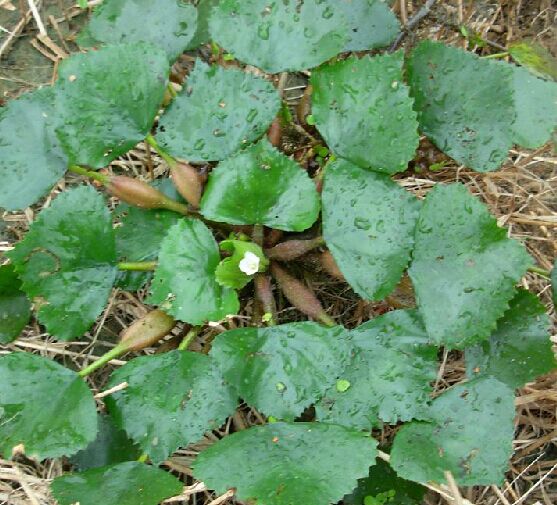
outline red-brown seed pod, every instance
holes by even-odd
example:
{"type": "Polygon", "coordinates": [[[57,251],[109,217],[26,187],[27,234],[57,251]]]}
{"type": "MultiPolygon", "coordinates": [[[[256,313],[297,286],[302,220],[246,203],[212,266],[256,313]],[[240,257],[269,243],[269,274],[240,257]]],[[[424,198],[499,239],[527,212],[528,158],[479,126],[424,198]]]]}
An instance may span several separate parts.
{"type": "Polygon", "coordinates": [[[333,257],[330,251],[324,251],[320,256],[320,261],[321,265],[326,272],[334,278],[344,281],[345,280],[344,276],[340,270],[333,257]]]}
{"type": "Polygon", "coordinates": [[[270,260],[290,261],[295,259],[324,244],[322,237],[318,237],[310,240],[289,240],[281,243],[271,248],[265,250],[265,254],[270,260]]]}
{"type": "Polygon", "coordinates": [[[267,134],[269,142],[275,147],[279,147],[281,144],[282,132],[281,127],[281,123],[279,118],[275,118],[272,123],[269,129],[267,134]]]}
{"type": "Polygon", "coordinates": [[[276,324],[276,303],[273,295],[270,276],[264,273],[259,273],[255,275],[254,282],[257,299],[258,299],[266,313],[271,314],[270,324],[276,324]]]}
{"type": "Polygon", "coordinates": [[[125,347],[127,351],[139,351],[153,345],[170,332],[177,322],[173,318],[162,311],[158,310],[153,310],[142,318],[136,321],[123,332],[121,336],[120,345],[125,347]]]}
{"type": "Polygon", "coordinates": [[[203,190],[203,184],[197,170],[189,164],[184,162],[177,162],[176,164],[171,166],[170,169],[172,181],[178,192],[183,198],[195,208],[199,207],[200,202],[203,190]]]}

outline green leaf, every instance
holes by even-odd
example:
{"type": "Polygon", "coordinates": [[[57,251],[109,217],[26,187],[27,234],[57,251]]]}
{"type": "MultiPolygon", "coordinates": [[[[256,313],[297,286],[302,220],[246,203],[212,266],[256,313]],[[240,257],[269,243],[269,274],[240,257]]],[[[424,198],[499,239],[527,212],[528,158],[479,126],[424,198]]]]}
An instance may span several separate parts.
{"type": "Polygon", "coordinates": [[[265,132],[280,109],[280,98],[273,85],[264,79],[238,69],[227,69],[217,66],[209,66],[201,60],[197,60],[194,68],[188,78],[180,95],[174,99],[160,121],[157,133],[157,142],[172,155],[195,162],[224,160],[236,151],[257,139],[265,132]]]}
{"type": "Polygon", "coordinates": [[[536,296],[524,290],[520,290],[511,303],[509,309],[497,324],[497,328],[488,341],[483,342],[477,346],[466,349],[466,355],[467,375],[472,378],[478,375],[491,375],[512,388],[520,387],[539,376],[557,368],[557,364],[549,337],[550,321],[543,304],[538,300],[536,296]]]}
{"type": "Polygon", "coordinates": [[[0,186],[0,206],[8,210],[24,209],[49,192],[52,187],[65,173],[67,166],[67,160],[54,133],[52,123],[54,94],[51,88],[44,88],[24,95],[17,100],[12,100],[4,107],[0,109],[0,175],[2,182],[0,186]]]}
{"type": "Polygon", "coordinates": [[[535,77],[525,69],[520,67],[512,67],[514,88],[515,102],[517,117],[513,127],[515,132],[513,140],[522,147],[534,149],[542,146],[551,139],[551,135],[557,127],[557,83],[542,80],[535,77]]]}
{"type": "Polygon", "coordinates": [[[236,289],[241,289],[249,283],[257,272],[263,272],[267,269],[269,262],[260,246],[252,242],[248,242],[240,240],[225,240],[220,243],[221,250],[230,252],[231,256],[227,257],[220,262],[215,271],[215,278],[220,285],[236,289]],[[257,270],[249,274],[241,270],[246,267],[242,263],[250,259],[249,256],[258,260],[257,270]]]}
{"type": "Polygon", "coordinates": [[[348,332],[341,327],[327,328],[312,322],[299,322],[266,328],[244,328],[228,331],[218,336],[214,341],[211,352],[227,380],[244,400],[264,413],[281,419],[292,420],[323,395],[326,389],[335,385],[350,357],[351,348],[348,337],[348,332]]]}
{"type": "Polygon", "coordinates": [[[331,387],[316,407],[318,420],[368,430],[379,425],[381,421],[392,424],[417,418],[425,419],[432,389],[430,383],[436,379],[438,365],[436,348],[428,344],[428,337],[416,310],[398,310],[376,318],[351,331],[354,349],[352,360],[341,375],[351,386],[342,392],[338,387],[331,387]]]}
{"type": "Polygon", "coordinates": [[[107,399],[107,406],[117,425],[125,430],[128,434],[155,463],[161,462],[173,453],[178,447],[184,447],[201,439],[205,432],[218,428],[235,409],[237,404],[236,398],[213,363],[212,359],[202,354],[176,350],[164,354],[140,357],[132,360],[112,374],[109,387],[125,382],[129,383],[128,387],[107,399]]]}
{"type": "Polygon", "coordinates": [[[169,67],[165,53],[159,48],[146,44],[125,44],[116,46],[108,46],[99,50],[75,55],[63,61],[59,68],[59,78],[57,82],[57,112],[59,119],[57,134],[72,163],[98,168],[106,166],[112,161],[132,148],[149,133],[165,92],[169,67]]]}
{"type": "Polygon", "coordinates": [[[328,0],[307,0],[303,2],[268,2],[268,0],[221,0],[213,10],[209,23],[212,39],[243,62],[259,67],[269,73],[304,70],[318,65],[341,52],[346,44],[348,31],[344,17],[336,3],[328,0]]]}
{"type": "Polygon", "coordinates": [[[514,295],[514,286],[525,273],[532,261],[522,244],[507,238],[507,231],[499,227],[485,205],[471,195],[462,184],[438,185],[429,193],[421,210],[416,229],[414,256],[409,272],[414,285],[419,309],[423,317],[428,334],[435,343],[450,348],[460,348],[487,339],[495,327],[497,321],[508,307],[508,303],[514,295]]]}
{"type": "Polygon", "coordinates": [[[188,49],[195,49],[209,42],[211,37],[209,31],[209,21],[212,9],[218,4],[220,0],[199,0],[197,4],[197,30],[192,40],[188,46],[188,49]]]}
{"type": "Polygon", "coordinates": [[[159,0],[155,3],[151,0],[106,0],[95,9],[86,29],[85,45],[90,45],[90,37],[99,42],[109,45],[144,42],[157,46],[164,50],[169,60],[173,61],[188,47],[196,32],[197,26],[197,10],[193,5],[177,0],[159,0]]]}
{"type": "Polygon", "coordinates": [[[323,201],[323,233],[326,243],[334,257],[336,263],[355,292],[366,299],[375,300],[383,299],[395,288],[408,264],[414,241],[414,229],[418,215],[419,205],[417,199],[400,187],[387,176],[363,170],[347,161],[339,160],[327,165],[322,197],[323,201]]]}
{"type": "Polygon", "coordinates": [[[27,324],[31,315],[31,305],[25,294],[21,291],[21,283],[16,274],[12,265],[0,266],[0,344],[6,344],[16,339],[27,324]]]}
{"type": "Polygon", "coordinates": [[[509,52],[515,61],[528,68],[531,73],[545,79],[550,79],[557,80],[557,61],[550,52],[537,42],[530,40],[516,42],[509,45],[509,52]]]}
{"type": "Polygon", "coordinates": [[[137,462],[125,462],[119,464],[92,469],[85,472],[60,476],[53,481],[51,485],[52,494],[60,505],[73,505],[77,503],[81,505],[156,505],[165,499],[181,493],[183,486],[179,480],[170,474],[160,469],[137,462]]]}
{"type": "Polygon", "coordinates": [[[400,24],[397,18],[387,4],[382,0],[337,0],[338,7],[344,15],[348,24],[348,42],[345,44],[344,51],[360,51],[374,49],[387,46],[394,41],[400,30],[400,24]]]}
{"type": "Polygon", "coordinates": [[[0,358],[0,451],[6,459],[10,457],[14,448],[22,444],[26,456],[40,460],[72,454],[85,447],[95,438],[97,428],[96,405],[91,392],[83,380],[74,372],[48,359],[30,353],[16,352],[0,358]]]}
{"type": "Polygon", "coordinates": [[[70,462],[80,471],[87,470],[104,466],[137,459],[141,454],[139,448],[129,439],[124,431],[116,427],[111,417],[107,415],[98,414],[98,431],[96,439],[85,448],[74,455],[70,458],[70,462]]]}
{"type": "Polygon", "coordinates": [[[376,465],[370,468],[369,476],[364,479],[359,480],[357,488],[349,495],[343,498],[344,505],[422,505],[426,488],[418,484],[403,479],[397,476],[396,472],[385,462],[378,459],[376,465]]]}
{"type": "Polygon", "coordinates": [[[472,53],[431,41],[424,41],[414,50],[408,63],[408,79],[414,97],[421,130],[444,152],[461,164],[480,172],[495,170],[503,163],[513,142],[513,124],[516,118],[513,93],[513,78],[511,68],[505,64],[487,59],[481,59],[472,53]]]}
{"type": "Polygon", "coordinates": [[[50,334],[62,340],[70,340],[83,335],[90,327],[103,310],[110,294],[116,275],[116,257],[114,233],[112,227],[112,220],[103,197],[92,187],[82,186],[67,191],[59,195],[51,206],[42,211],[23,240],[16,245],[15,249],[7,253],[22,281],[22,289],[30,298],[34,298],[38,307],[38,318],[50,334]]]}
{"type": "Polygon", "coordinates": [[[273,423],[263,426],[254,427],[228,436],[201,453],[193,464],[194,475],[210,488],[222,493],[231,488],[235,488],[237,499],[244,501],[252,499],[257,500],[258,505],[285,505],[290,504],[321,505],[335,503],[354,488],[357,479],[367,475],[369,466],[374,463],[376,455],[376,442],[366,434],[338,426],[315,423],[273,423]],[[222,461],[226,461],[226,471],[223,471],[222,461]]]}
{"type": "Polygon", "coordinates": [[[286,231],[302,231],[310,227],[317,219],[320,206],[318,193],[313,182],[297,163],[274,148],[264,139],[258,143],[222,162],[212,171],[201,202],[201,212],[207,219],[234,224],[259,224],[286,231]]]}
{"type": "Polygon", "coordinates": [[[391,174],[405,170],[409,161],[413,158],[419,141],[416,116],[407,86],[403,82],[402,70],[403,51],[392,54],[372,57],[366,56],[360,59],[353,57],[321,67],[312,73],[311,82],[313,87],[312,102],[312,111],[318,129],[334,153],[364,168],[391,174]]]}
{"type": "Polygon", "coordinates": [[[159,304],[163,310],[175,318],[195,325],[222,319],[227,315],[234,314],[239,310],[239,301],[236,292],[228,288],[224,288],[218,284],[215,278],[215,271],[220,260],[218,247],[210,230],[200,220],[184,218],[171,227],[162,243],[159,255],[159,261],[151,287],[152,291],[147,303],[159,304]]]}
{"type": "Polygon", "coordinates": [[[430,412],[431,422],[412,422],[402,427],[395,438],[391,453],[391,464],[400,477],[417,482],[446,482],[444,472],[450,470],[459,486],[502,484],[512,451],[512,443],[514,432],[514,391],[507,386],[491,377],[486,377],[455,386],[438,397],[432,404],[430,412]]]}

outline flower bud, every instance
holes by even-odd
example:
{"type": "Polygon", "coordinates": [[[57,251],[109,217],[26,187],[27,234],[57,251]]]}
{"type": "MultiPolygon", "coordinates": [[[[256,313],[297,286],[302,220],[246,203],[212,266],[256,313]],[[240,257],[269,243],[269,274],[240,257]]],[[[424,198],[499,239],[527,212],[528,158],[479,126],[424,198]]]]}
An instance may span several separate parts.
{"type": "Polygon", "coordinates": [[[289,240],[281,243],[271,248],[265,250],[266,256],[270,259],[285,261],[290,261],[304,255],[315,248],[323,244],[322,236],[317,238],[308,240],[289,240]]]}
{"type": "Polygon", "coordinates": [[[281,139],[282,135],[281,127],[280,118],[276,117],[273,121],[269,129],[267,134],[269,142],[275,147],[279,147],[281,143],[281,139]]]}
{"type": "Polygon", "coordinates": [[[122,333],[121,340],[119,345],[125,347],[127,351],[138,351],[144,349],[153,345],[170,332],[177,322],[173,318],[162,311],[158,310],[153,310],[142,318],[136,321],[122,333]]]}
{"type": "Polygon", "coordinates": [[[335,261],[333,256],[330,251],[324,251],[320,256],[320,262],[323,269],[331,276],[339,280],[344,281],[345,279],[343,275],[335,261]]]}
{"type": "Polygon", "coordinates": [[[203,190],[203,184],[197,171],[190,165],[184,162],[177,162],[176,164],[171,166],[170,169],[172,181],[178,192],[188,203],[197,208],[200,202],[203,190]]]}

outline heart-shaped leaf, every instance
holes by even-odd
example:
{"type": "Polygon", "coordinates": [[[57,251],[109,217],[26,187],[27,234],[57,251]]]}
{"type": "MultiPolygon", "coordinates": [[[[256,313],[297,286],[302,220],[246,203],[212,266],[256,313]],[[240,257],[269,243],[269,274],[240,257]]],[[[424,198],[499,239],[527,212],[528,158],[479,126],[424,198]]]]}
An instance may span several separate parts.
{"type": "Polygon", "coordinates": [[[516,118],[513,94],[512,70],[508,65],[479,57],[469,52],[432,41],[423,41],[413,52],[408,64],[408,75],[421,129],[441,150],[465,166],[483,172],[497,169],[504,161],[513,142],[513,124],[516,118]]]}
{"type": "Polygon", "coordinates": [[[297,163],[275,149],[264,139],[257,144],[220,163],[211,174],[201,202],[201,212],[207,219],[234,224],[260,224],[286,231],[302,231],[310,227],[317,220],[320,206],[318,194],[313,182],[297,163]]]}
{"type": "Polygon", "coordinates": [[[176,350],[163,354],[136,358],[112,374],[110,387],[125,382],[129,384],[125,389],[112,395],[107,401],[107,405],[118,426],[122,428],[141,448],[156,463],[163,461],[176,449],[198,441],[209,430],[218,428],[235,409],[237,404],[236,397],[227,385],[210,358],[202,354],[176,350]]]}
{"type": "Polygon", "coordinates": [[[513,140],[522,147],[534,149],[540,147],[550,140],[552,132],[557,128],[557,83],[536,78],[526,69],[519,67],[513,67],[514,94],[517,117],[513,127],[515,132],[513,140]]]}
{"type": "Polygon", "coordinates": [[[348,31],[342,11],[331,0],[306,0],[302,2],[269,2],[265,0],[220,0],[219,4],[213,9],[209,24],[212,39],[240,60],[259,67],[269,73],[303,70],[318,65],[342,51],[348,38],[348,31]]]}
{"type": "Polygon", "coordinates": [[[39,321],[46,326],[48,332],[59,339],[68,340],[79,337],[88,330],[105,306],[116,276],[116,258],[115,241],[111,218],[103,197],[91,187],[83,186],[65,192],[58,196],[51,206],[42,211],[23,240],[16,245],[15,249],[7,253],[23,283],[22,288],[29,297],[37,300],[39,321]]]}
{"type": "Polygon", "coordinates": [[[336,502],[355,487],[357,479],[367,475],[369,466],[374,463],[376,455],[376,442],[366,434],[339,426],[316,423],[274,423],[238,432],[225,438],[201,453],[194,463],[194,476],[206,483],[208,487],[222,493],[231,488],[235,488],[237,499],[244,501],[252,499],[261,505],[282,505],[291,504],[320,505],[336,502]],[[226,471],[222,467],[223,460],[227,462],[226,471]]]}
{"type": "Polygon", "coordinates": [[[17,352],[0,358],[0,452],[7,458],[11,456],[13,451],[22,451],[29,457],[38,459],[51,458],[72,454],[85,447],[95,438],[97,427],[96,406],[91,392],[83,380],[74,372],[50,360],[37,355],[17,352]]]}
{"type": "Polygon", "coordinates": [[[414,241],[414,229],[418,214],[419,205],[417,199],[400,187],[387,176],[364,170],[344,160],[338,160],[328,165],[325,172],[325,179],[322,196],[323,202],[323,233],[326,243],[334,257],[336,263],[355,292],[366,299],[377,300],[384,298],[395,288],[408,264],[414,241]]]}
{"type": "Polygon", "coordinates": [[[163,310],[177,319],[194,324],[202,324],[208,321],[217,321],[228,315],[237,313],[239,306],[238,296],[234,290],[220,286],[215,279],[215,271],[220,261],[218,246],[210,230],[200,220],[184,218],[170,228],[161,245],[158,264],[152,284],[148,303],[159,304],[163,310]]]}
{"type": "Polygon", "coordinates": [[[0,109],[0,175],[2,182],[0,189],[0,206],[8,210],[24,209],[46,194],[63,175],[67,167],[67,160],[54,133],[52,125],[54,94],[51,88],[44,88],[24,95],[19,99],[8,102],[7,106],[0,109]]]}
{"type": "Polygon", "coordinates": [[[30,318],[31,312],[31,305],[25,294],[21,289],[21,283],[16,274],[12,265],[0,266],[0,344],[6,344],[16,339],[27,324],[30,318]]]}
{"type": "Polygon", "coordinates": [[[197,10],[193,5],[177,0],[159,0],[155,3],[150,0],[106,0],[95,9],[85,31],[84,43],[91,46],[91,39],[101,43],[112,45],[126,43],[146,42],[159,47],[165,51],[169,60],[173,61],[188,47],[196,32],[197,26],[197,10]]]}
{"type": "Polygon", "coordinates": [[[74,505],[78,503],[82,505],[157,505],[163,500],[172,496],[180,494],[183,488],[182,483],[172,475],[160,469],[137,462],[127,462],[93,469],[85,472],[60,476],[53,481],[51,485],[52,492],[59,505],[74,505]]]}
{"type": "Polygon", "coordinates": [[[492,376],[512,388],[520,387],[539,376],[557,368],[557,362],[553,353],[549,332],[550,322],[543,304],[538,300],[536,296],[521,289],[511,302],[509,309],[498,323],[496,331],[491,335],[490,339],[466,350],[467,375],[472,378],[479,374],[492,376]]]}
{"type": "Polygon", "coordinates": [[[382,0],[337,0],[336,3],[344,15],[348,24],[348,41],[344,47],[344,51],[361,51],[383,47],[393,42],[400,30],[400,23],[388,5],[382,0]]]}
{"type": "Polygon", "coordinates": [[[459,485],[463,486],[501,484],[512,452],[512,443],[514,431],[514,394],[512,389],[493,378],[486,377],[453,387],[433,401],[430,411],[431,422],[412,422],[402,427],[395,438],[391,453],[391,464],[400,477],[417,482],[446,482],[444,471],[450,471],[459,485]]]}
{"type": "Polygon", "coordinates": [[[311,82],[313,86],[312,111],[318,129],[334,153],[364,168],[391,174],[405,170],[408,163],[413,157],[419,141],[417,129],[416,113],[412,109],[413,103],[402,77],[403,52],[372,57],[367,56],[360,59],[353,57],[321,67],[312,73],[311,82]]]}
{"type": "Polygon", "coordinates": [[[194,162],[223,160],[236,151],[257,139],[264,133],[275,117],[280,107],[280,98],[273,85],[264,79],[237,69],[227,69],[217,66],[210,67],[201,60],[197,60],[194,68],[188,78],[180,95],[174,99],[160,121],[157,134],[158,143],[172,155],[194,162]]]}
{"type": "Polygon", "coordinates": [[[267,415],[271,415],[279,419],[292,420],[323,395],[326,389],[336,383],[350,358],[350,345],[347,331],[340,327],[328,328],[312,322],[300,322],[265,328],[243,328],[229,331],[219,335],[213,344],[211,354],[215,359],[228,383],[232,385],[241,398],[267,415]]]}
{"type": "Polygon", "coordinates": [[[419,308],[424,320],[427,332],[435,343],[452,348],[460,348],[488,338],[499,319],[508,307],[508,303],[514,295],[514,286],[530,266],[531,260],[522,244],[507,238],[506,230],[499,228],[485,205],[471,195],[462,184],[437,185],[429,194],[421,210],[416,229],[414,257],[409,273],[414,285],[419,308]]]}
{"type": "Polygon", "coordinates": [[[145,137],[150,130],[163,98],[167,82],[169,67],[165,53],[160,48],[147,44],[140,43],[109,46],[99,50],[73,56],[63,61],[59,68],[59,79],[56,86],[57,92],[58,136],[72,163],[88,165],[94,168],[102,168],[133,147],[145,137]]]}
{"type": "Polygon", "coordinates": [[[342,374],[342,379],[350,386],[346,388],[332,387],[324,396],[317,407],[317,415],[319,420],[367,430],[379,425],[381,421],[392,424],[417,418],[424,419],[427,414],[427,407],[432,389],[429,383],[436,378],[438,365],[437,358],[437,348],[428,344],[428,337],[416,311],[399,310],[385,314],[362,325],[351,332],[354,346],[353,358],[342,374]]]}

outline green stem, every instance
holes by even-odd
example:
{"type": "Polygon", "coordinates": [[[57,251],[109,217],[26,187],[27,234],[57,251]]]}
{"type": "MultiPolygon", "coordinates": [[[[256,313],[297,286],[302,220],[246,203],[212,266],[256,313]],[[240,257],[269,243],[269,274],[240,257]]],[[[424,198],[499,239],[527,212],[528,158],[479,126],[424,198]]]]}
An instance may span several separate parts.
{"type": "Polygon", "coordinates": [[[550,278],[551,274],[551,272],[547,270],[537,267],[529,267],[528,270],[529,272],[538,274],[541,276],[548,278],[550,278]]]}
{"type": "Polygon", "coordinates": [[[257,224],[253,226],[252,237],[254,243],[261,247],[263,246],[264,236],[264,229],[262,225],[257,224]]]}
{"type": "Polygon", "coordinates": [[[198,334],[201,329],[201,327],[199,326],[195,326],[190,329],[178,347],[178,350],[187,350],[188,347],[198,334]]]}
{"type": "Polygon", "coordinates": [[[333,318],[324,313],[318,317],[318,321],[324,325],[328,327],[333,327],[337,325],[333,318]]]}
{"type": "Polygon", "coordinates": [[[145,261],[141,262],[120,262],[117,266],[119,270],[128,271],[138,271],[142,272],[155,270],[157,266],[157,261],[145,261]]]}
{"type": "Polygon", "coordinates": [[[509,54],[508,52],[500,52],[502,53],[498,53],[487,55],[482,57],[482,59],[493,59],[504,58],[510,55],[509,54]]]}
{"type": "Polygon", "coordinates": [[[92,363],[88,366],[77,373],[81,377],[85,377],[89,375],[96,370],[103,366],[111,360],[116,358],[122,355],[127,351],[127,347],[121,343],[106,353],[96,361],[92,363]]]}
{"type": "Polygon", "coordinates": [[[90,171],[80,166],[76,165],[71,165],[68,169],[69,171],[79,175],[85,176],[97,181],[104,185],[109,182],[109,177],[97,172],[90,171]]]}
{"type": "Polygon", "coordinates": [[[167,89],[171,96],[174,98],[177,96],[177,92],[176,91],[170,82],[167,86],[167,89]]]}
{"type": "Polygon", "coordinates": [[[174,167],[177,163],[176,159],[164,151],[158,144],[155,138],[149,133],[145,139],[145,140],[159,155],[159,156],[165,160],[170,167],[174,167]]]}

